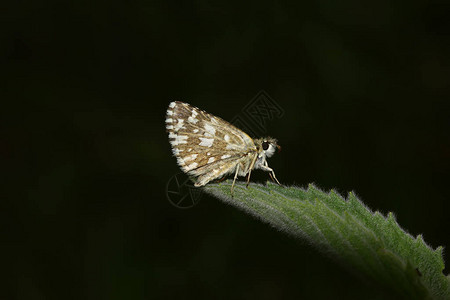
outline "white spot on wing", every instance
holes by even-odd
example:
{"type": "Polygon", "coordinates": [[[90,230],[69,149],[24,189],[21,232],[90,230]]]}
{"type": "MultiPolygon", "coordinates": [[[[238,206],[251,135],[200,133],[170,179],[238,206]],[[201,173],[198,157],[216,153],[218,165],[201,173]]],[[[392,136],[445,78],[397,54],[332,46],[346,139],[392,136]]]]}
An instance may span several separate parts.
{"type": "Polygon", "coordinates": [[[205,135],[207,133],[209,133],[212,138],[214,136],[216,131],[214,127],[208,124],[205,124],[204,126],[206,133],[205,131],[205,135]]]}
{"type": "Polygon", "coordinates": [[[178,135],[172,133],[172,132],[170,133],[169,134],[169,138],[173,138],[175,139],[170,141],[170,142],[173,147],[182,144],[187,144],[187,139],[188,137],[184,135],[178,135]]]}
{"type": "Polygon", "coordinates": [[[184,120],[182,119],[178,119],[178,122],[175,126],[175,130],[177,131],[181,128],[183,128],[183,124],[184,120]]]}
{"type": "Polygon", "coordinates": [[[230,137],[226,134],[225,134],[224,139],[227,143],[228,142],[230,141],[230,137]]]}
{"type": "Polygon", "coordinates": [[[222,154],[221,159],[225,159],[231,157],[231,155],[227,154],[224,155],[223,156],[222,154]]]}
{"type": "Polygon", "coordinates": [[[164,121],[167,123],[169,123],[173,122],[173,119],[172,118],[168,118],[164,121]]]}
{"type": "Polygon", "coordinates": [[[188,136],[182,135],[178,135],[176,139],[177,140],[179,144],[186,144],[187,142],[187,140],[188,136]]]}
{"type": "Polygon", "coordinates": [[[193,169],[197,167],[199,165],[195,162],[192,163],[186,167],[187,172],[188,171],[193,169]]]}
{"type": "Polygon", "coordinates": [[[199,130],[198,129],[194,129],[193,132],[193,133],[197,133],[199,130]]]}
{"type": "Polygon", "coordinates": [[[192,155],[185,157],[184,160],[185,162],[193,160],[199,155],[197,154],[192,154],[192,155]]]}
{"type": "Polygon", "coordinates": [[[194,124],[198,122],[198,119],[194,118],[193,118],[191,115],[188,119],[189,122],[194,124]]]}
{"type": "Polygon", "coordinates": [[[169,105],[170,108],[174,108],[176,105],[176,103],[175,102],[171,102],[169,105]]]}
{"type": "Polygon", "coordinates": [[[214,157],[210,157],[207,163],[209,163],[207,164],[211,163],[215,161],[215,158],[214,157]]]}
{"type": "Polygon", "coordinates": [[[214,139],[212,138],[204,138],[200,137],[201,142],[200,143],[199,145],[201,146],[210,147],[212,146],[214,139]]]}
{"type": "Polygon", "coordinates": [[[168,110],[167,113],[167,115],[172,116],[173,115],[173,111],[172,110],[168,110]]]}

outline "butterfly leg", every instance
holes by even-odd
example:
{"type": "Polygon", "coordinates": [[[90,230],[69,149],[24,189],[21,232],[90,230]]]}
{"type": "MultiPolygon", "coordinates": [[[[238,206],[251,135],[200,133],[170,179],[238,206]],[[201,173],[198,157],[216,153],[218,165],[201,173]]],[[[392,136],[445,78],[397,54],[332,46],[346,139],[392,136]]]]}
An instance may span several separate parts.
{"type": "Polygon", "coordinates": [[[269,172],[269,176],[271,177],[272,181],[276,182],[277,184],[281,186],[281,184],[276,177],[274,172],[272,168],[269,167],[267,161],[264,161],[264,165],[260,167],[262,168],[260,169],[262,169],[269,172]]]}
{"type": "Polygon", "coordinates": [[[274,183],[275,181],[275,179],[273,177],[271,173],[269,173],[269,176],[274,183]]]}
{"type": "Polygon", "coordinates": [[[236,169],[236,170],[233,182],[231,188],[231,194],[233,197],[233,193],[235,182],[237,178],[239,171],[239,164],[237,164],[236,169]]]}
{"type": "Polygon", "coordinates": [[[251,164],[248,169],[249,170],[247,176],[247,181],[246,186],[248,189],[251,173],[252,169],[253,169],[257,159],[257,155],[255,155],[251,163],[251,164]]]}
{"type": "Polygon", "coordinates": [[[278,185],[282,186],[282,185],[278,180],[275,175],[274,171],[272,169],[271,173],[269,173],[270,178],[271,176],[272,181],[277,183],[278,185]]]}

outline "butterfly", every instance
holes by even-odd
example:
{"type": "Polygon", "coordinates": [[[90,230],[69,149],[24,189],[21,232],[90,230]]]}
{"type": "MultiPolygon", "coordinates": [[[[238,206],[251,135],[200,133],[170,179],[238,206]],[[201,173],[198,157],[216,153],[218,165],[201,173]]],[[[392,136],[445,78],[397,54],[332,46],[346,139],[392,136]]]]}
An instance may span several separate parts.
{"type": "Polygon", "coordinates": [[[213,180],[218,179],[234,173],[234,178],[231,188],[231,195],[238,176],[247,176],[247,186],[248,186],[252,170],[259,169],[269,172],[269,175],[273,181],[281,185],[275,175],[273,169],[268,166],[267,159],[274,155],[275,151],[281,149],[276,139],[270,137],[255,139],[250,138],[247,134],[225,120],[183,102],[176,101],[170,103],[167,111],[165,123],[173,153],[176,158],[178,164],[184,172],[192,177],[195,181],[194,186],[201,187],[213,180]]]}

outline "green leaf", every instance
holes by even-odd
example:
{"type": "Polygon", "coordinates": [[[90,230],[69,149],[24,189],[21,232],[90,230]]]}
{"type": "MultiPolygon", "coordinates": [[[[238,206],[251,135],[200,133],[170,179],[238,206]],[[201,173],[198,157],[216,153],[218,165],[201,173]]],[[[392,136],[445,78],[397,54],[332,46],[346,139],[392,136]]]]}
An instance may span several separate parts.
{"type": "Polygon", "coordinates": [[[386,217],[378,212],[373,212],[367,207],[351,192],[346,200],[334,191],[326,193],[312,185],[305,189],[294,187],[281,187],[271,183],[264,185],[252,183],[247,189],[243,182],[236,182],[233,197],[231,193],[231,180],[226,182],[206,185],[203,190],[217,197],[226,203],[233,205],[256,217],[278,229],[291,235],[305,240],[320,251],[341,261],[349,268],[371,279],[389,291],[393,291],[407,299],[450,299],[450,277],[443,274],[444,264],[441,246],[434,250],[424,242],[421,235],[415,238],[402,229],[391,212],[386,217]]]}

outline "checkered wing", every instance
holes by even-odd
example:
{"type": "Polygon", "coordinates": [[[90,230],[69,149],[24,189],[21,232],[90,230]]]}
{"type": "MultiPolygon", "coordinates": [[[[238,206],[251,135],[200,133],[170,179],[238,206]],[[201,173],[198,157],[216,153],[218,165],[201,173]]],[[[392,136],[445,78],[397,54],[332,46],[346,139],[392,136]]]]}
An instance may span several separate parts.
{"type": "Polygon", "coordinates": [[[176,101],[170,103],[166,117],[166,127],[169,134],[169,140],[171,144],[173,153],[176,157],[179,165],[183,171],[198,178],[196,185],[201,186],[214,179],[234,171],[238,163],[247,158],[250,152],[256,152],[256,147],[252,139],[245,133],[231,124],[218,117],[212,115],[186,103],[176,101]]]}

